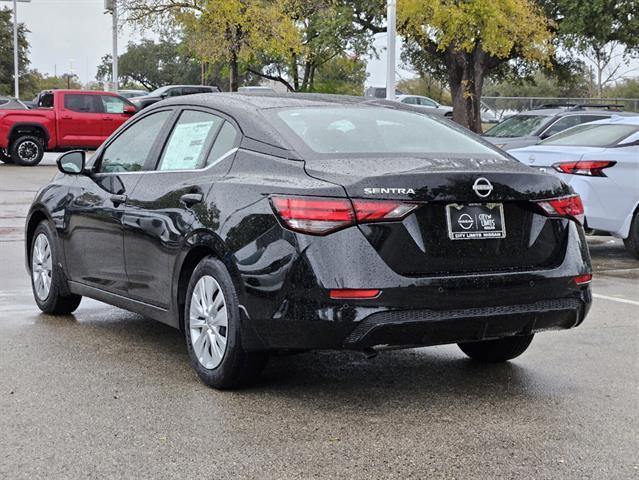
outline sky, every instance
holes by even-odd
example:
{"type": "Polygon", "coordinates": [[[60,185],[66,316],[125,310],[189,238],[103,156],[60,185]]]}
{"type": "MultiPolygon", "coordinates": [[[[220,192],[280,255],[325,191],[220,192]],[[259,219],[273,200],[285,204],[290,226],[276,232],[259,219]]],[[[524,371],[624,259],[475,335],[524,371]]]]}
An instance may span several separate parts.
{"type": "MultiPolygon", "coordinates": [[[[28,37],[31,47],[30,57],[31,67],[50,75],[72,72],[78,75],[82,83],[94,80],[97,68],[101,58],[112,50],[111,15],[104,13],[104,0],[31,0],[31,3],[18,3],[18,18],[30,31],[28,37]]],[[[380,57],[369,60],[367,68],[368,76],[366,85],[385,85],[386,56],[385,52],[386,34],[376,35],[375,44],[380,57]]],[[[138,41],[143,35],[125,26],[119,33],[119,52],[123,53],[129,41],[138,41]]],[[[397,51],[396,79],[400,80],[414,76],[410,71],[402,68],[400,57],[401,43],[398,38],[397,51]]],[[[10,1],[0,0],[0,8],[13,6],[10,1]]],[[[639,71],[639,59],[631,67],[636,69],[631,75],[635,76],[639,71]]]]}

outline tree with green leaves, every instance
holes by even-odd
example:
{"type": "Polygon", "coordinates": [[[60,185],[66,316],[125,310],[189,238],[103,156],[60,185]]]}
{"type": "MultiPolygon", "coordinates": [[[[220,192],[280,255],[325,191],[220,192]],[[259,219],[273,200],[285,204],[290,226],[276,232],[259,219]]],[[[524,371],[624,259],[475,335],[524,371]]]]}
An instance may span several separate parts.
{"type": "Polygon", "coordinates": [[[286,15],[283,6],[284,0],[226,0],[222,1],[210,0],[122,0],[123,15],[126,21],[144,26],[169,25],[176,27],[184,34],[190,50],[199,61],[213,64],[224,63],[229,66],[229,90],[236,91],[239,84],[241,66],[253,64],[259,56],[277,57],[284,56],[300,47],[298,33],[290,17],[286,15]]]}
{"type": "MultiPolygon", "coordinates": [[[[14,91],[14,60],[13,37],[13,29],[12,10],[4,7],[0,12],[0,95],[13,95],[14,91]]],[[[28,58],[29,48],[29,44],[26,37],[27,29],[21,22],[18,27],[18,53],[19,75],[22,77],[28,73],[28,68],[30,63],[28,58]]],[[[20,83],[24,81],[21,78],[20,83]]]]}
{"type": "Polygon", "coordinates": [[[619,79],[631,55],[639,52],[639,3],[635,0],[553,0],[555,11],[558,21],[558,33],[564,45],[577,54],[585,56],[595,65],[596,96],[601,96],[606,85],[619,79]]]}
{"type": "MultiPolygon", "coordinates": [[[[126,51],[118,57],[118,65],[119,83],[124,86],[138,84],[149,90],[153,90],[161,86],[169,84],[200,84],[202,75],[201,65],[187,53],[186,46],[179,42],[168,39],[162,39],[157,42],[148,39],[144,39],[137,43],[129,42],[126,51]]],[[[112,68],[111,55],[108,54],[102,57],[102,61],[97,70],[96,80],[104,82],[110,80],[112,68]]]]}
{"type": "Polygon", "coordinates": [[[554,54],[548,20],[538,5],[531,0],[468,0],[463,2],[442,0],[398,0],[398,31],[404,36],[406,43],[405,58],[424,71],[447,78],[451,92],[453,107],[453,119],[462,125],[476,132],[481,132],[480,101],[485,78],[506,63],[516,59],[538,65],[547,64],[554,54]]]}

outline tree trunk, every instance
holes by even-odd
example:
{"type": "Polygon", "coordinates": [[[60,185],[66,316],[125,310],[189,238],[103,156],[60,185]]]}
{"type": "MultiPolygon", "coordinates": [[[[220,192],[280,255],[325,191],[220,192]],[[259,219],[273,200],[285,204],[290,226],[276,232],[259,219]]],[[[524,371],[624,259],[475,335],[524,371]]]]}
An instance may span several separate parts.
{"type": "Polygon", "coordinates": [[[238,80],[239,72],[237,55],[234,51],[231,56],[230,65],[229,87],[231,92],[236,92],[238,89],[238,80]]]}
{"type": "Polygon", "coordinates": [[[311,70],[312,63],[312,59],[310,55],[306,57],[304,65],[304,71],[300,90],[302,91],[306,91],[308,87],[308,83],[311,70]]]}
{"type": "Polygon", "coordinates": [[[291,69],[293,80],[293,84],[295,91],[299,90],[299,81],[298,62],[298,58],[297,54],[293,52],[292,55],[292,62],[291,69]]]}
{"type": "Polygon", "coordinates": [[[453,103],[453,120],[463,126],[477,133],[482,133],[480,102],[485,72],[484,58],[485,54],[477,47],[471,53],[455,51],[450,46],[446,54],[446,61],[448,69],[449,84],[453,103]]]}

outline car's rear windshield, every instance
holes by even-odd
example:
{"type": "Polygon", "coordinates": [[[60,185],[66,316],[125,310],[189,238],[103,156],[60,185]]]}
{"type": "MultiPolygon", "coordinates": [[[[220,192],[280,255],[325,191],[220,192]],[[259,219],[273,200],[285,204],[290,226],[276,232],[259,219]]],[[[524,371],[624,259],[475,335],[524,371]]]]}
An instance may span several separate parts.
{"type": "Polygon", "coordinates": [[[293,134],[291,139],[293,144],[301,145],[318,154],[364,154],[405,153],[442,154],[446,153],[471,155],[480,154],[496,154],[496,152],[463,132],[427,116],[416,113],[380,107],[308,107],[277,110],[277,115],[293,134]]]}
{"type": "Polygon", "coordinates": [[[487,131],[484,135],[489,137],[508,138],[524,137],[533,135],[536,131],[551,121],[553,117],[544,115],[526,115],[520,114],[508,118],[487,131]]]}
{"type": "Polygon", "coordinates": [[[631,135],[639,131],[639,126],[635,125],[621,124],[584,124],[569,129],[559,133],[541,142],[540,144],[547,145],[582,146],[600,147],[616,145],[631,135]]]}

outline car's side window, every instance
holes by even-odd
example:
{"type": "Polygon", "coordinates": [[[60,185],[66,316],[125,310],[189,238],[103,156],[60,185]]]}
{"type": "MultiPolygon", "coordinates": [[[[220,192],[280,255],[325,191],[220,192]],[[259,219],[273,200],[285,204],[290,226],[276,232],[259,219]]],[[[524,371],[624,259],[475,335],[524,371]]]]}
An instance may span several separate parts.
{"type": "Polygon", "coordinates": [[[74,94],[64,94],[64,108],[73,111],[81,113],[100,113],[100,108],[97,101],[99,96],[95,95],[74,94]]]}
{"type": "Polygon", "coordinates": [[[239,139],[239,133],[235,127],[229,122],[225,121],[216,138],[213,146],[207,158],[206,166],[212,165],[218,161],[234,148],[236,147],[239,139]]]}
{"type": "Polygon", "coordinates": [[[607,119],[611,117],[603,115],[593,115],[587,114],[589,115],[581,115],[580,118],[580,124],[594,121],[607,119]]]}
{"type": "Polygon", "coordinates": [[[408,97],[404,99],[403,102],[404,103],[412,105],[416,105],[418,103],[416,98],[414,97],[408,97]]]}
{"type": "Polygon", "coordinates": [[[102,155],[99,171],[103,173],[122,172],[134,172],[142,170],[153,148],[164,125],[171,115],[173,111],[165,110],[147,116],[136,122],[121,133],[104,151],[102,155]]]}
{"type": "Polygon", "coordinates": [[[157,170],[186,170],[199,169],[206,166],[207,153],[211,144],[224,120],[219,116],[205,112],[193,110],[185,110],[181,114],[174,128],[166,145],[157,170]]]}
{"type": "Polygon", "coordinates": [[[101,95],[100,97],[102,101],[103,107],[103,112],[110,114],[119,114],[124,113],[124,108],[126,104],[124,100],[118,97],[112,96],[101,95]]]}
{"type": "Polygon", "coordinates": [[[548,137],[553,135],[573,126],[575,126],[581,123],[580,116],[576,115],[570,115],[564,117],[560,119],[550,127],[544,132],[544,137],[548,137]]]}
{"type": "Polygon", "coordinates": [[[174,97],[183,95],[184,93],[183,91],[184,89],[180,87],[176,87],[174,88],[170,88],[167,92],[167,97],[174,97]]]}
{"type": "Polygon", "coordinates": [[[436,107],[436,103],[428,99],[422,98],[418,100],[422,106],[435,107],[436,107]]]}

